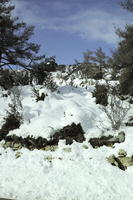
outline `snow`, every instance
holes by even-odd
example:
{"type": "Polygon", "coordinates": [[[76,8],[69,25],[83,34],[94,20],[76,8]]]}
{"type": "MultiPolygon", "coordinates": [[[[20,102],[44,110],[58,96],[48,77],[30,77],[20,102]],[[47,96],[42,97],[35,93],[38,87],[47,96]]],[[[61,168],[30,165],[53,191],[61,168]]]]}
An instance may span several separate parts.
{"type": "Polygon", "coordinates": [[[19,129],[14,130],[10,131],[10,135],[14,134],[18,136],[27,137],[27,135],[31,135],[36,138],[39,136],[49,139],[52,134],[59,129],[63,128],[64,126],[69,125],[73,122],[77,123],[81,122],[84,130],[87,133],[89,129],[95,128],[96,121],[98,121],[101,113],[100,109],[94,107],[99,107],[95,103],[95,99],[92,99],[92,94],[88,90],[76,88],[73,88],[69,86],[64,86],[59,89],[59,93],[52,93],[46,90],[40,89],[40,93],[44,92],[49,94],[46,96],[45,101],[41,101],[37,102],[35,101],[35,97],[33,97],[32,90],[29,86],[24,86],[22,90],[24,97],[22,101],[23,109],[23,114],[24,122],[19,129]],[[26,93],[27,90],[27,95],[26,93]]]}
{"type": "MultiPolygon", "coordinates": [[[[2,145],[4,141],[0,141],[0,198],[9,198],[21,200],[103,200],[133,200],[133,167],[129,167],[126,171],[123,171],[118,168],[111,165],[107,162],[107,157],[112,154],[118,155],[119,149],[126,149],[128,156],[132,156],[133,152],[132,146],[133,136],[133,128],[122,127],[121,130],[125,130],[126,136],[125,143],[115,144],[114,148],[104,146],[94,150],[87,140],[92,137],[96,137],[100,135],[108,135],[114,133],[111,131],[106,131],[106,129],[111,127],[106,115],[101,110],[99,106],[95,104],[95,98],[92,98],[92,92],[95,86],[89,86],[88,89],[71,87],[67,85],[59,86],[59,91],[54,93],[42,88],[40,91],[48,94],[44,101],[36,102],[32,90],[31,86],[22,86],[21,91],[24,121],[20,128],[12,131],[8,134],[13,135],[13,134],[24,137],[31,135],[35,137],[41,136],[48,139],[56,131],[73,122],[81,124],[85,133],[86,141],[81,144],[75,142],[71,145],[65,145],[65,141],[60,141],[56,151],[50,151],[36,150],[30,151],[25,148],[15,151],[10,148],[4,149],[2,145]],[[20,157],[16,158],[17,151],[21,153],[20,157]],[[66,148],[70,148],[70,152],[65,151],[66,148]]],[[[2,126],[2,120],[5,116],[10,98],[0,96],[0,102],[1,106],[0,113],[0,126],[2,126]]],[[[132,113],[130,109],[130,116],[132,113]]]]}

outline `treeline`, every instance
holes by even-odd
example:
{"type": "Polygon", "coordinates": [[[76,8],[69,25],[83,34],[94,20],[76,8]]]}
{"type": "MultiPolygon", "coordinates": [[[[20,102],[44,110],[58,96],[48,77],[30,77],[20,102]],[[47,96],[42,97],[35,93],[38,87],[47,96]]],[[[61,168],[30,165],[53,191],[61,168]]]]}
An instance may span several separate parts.
{"type": "MultiPolygon", "coordinates": [[[[30,41],[30,39],[34,32],[34,26],[28,26],[25,22],[21,22],[18,17],[13,17],[12,12],[16,7],[11,5],[11,0],[2,0],[0,3],[0,85],[6,89],[7,89],[17,84],[27,85],[32,83],[33,79],[36,79],[36,83],[42,85],[49,73],[58,70],[62,70],[69,67],[62,67],[56,63],[55,57],[47,58],[43,55],[39,55],[40,46],[30,41]],[[20,67],[20,72],[14,70],[16,67],[20,67]]],[[[120,41],[116,49],[112,53],[111,57],[106,56],[101,47],[94,52],[88,50],[83,53],[83,60],[82,64],[77,61],[75,65],[71,66],[66,77],[68,77],[74,73],[82,74],[82,78],[92,78],[97,80],[105,78],[105,75],[108,71],[111,75],[110,80],[120,80],[120,90],[122,94],[127,95],[133,95],[133,44],[133,25],[126,25],[124,30],[117,29],[116,34],[120,37],[120,41]]],[[[122,7],[130,12],[133,12],[133,0],[127,0],[121,3],[122,7]]]]}

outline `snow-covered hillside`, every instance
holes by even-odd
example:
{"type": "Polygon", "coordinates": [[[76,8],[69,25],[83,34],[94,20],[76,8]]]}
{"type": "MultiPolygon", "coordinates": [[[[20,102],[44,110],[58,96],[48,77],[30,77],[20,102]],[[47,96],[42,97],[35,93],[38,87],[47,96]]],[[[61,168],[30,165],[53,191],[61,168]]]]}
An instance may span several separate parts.
{"type": "MultiPolygon", "coordinates": [[[[40,101],[36,102],[32,87],[30,86],[22,86],[21,89],[22,108],[21,112],[23,117],[23,122],[19,129],[15,129],[9,132],[9,135],[21,136],[24,138],[28,136],[32,136],[36,138],[40,136],[49,140],[54,133],[65,126],[70,125],[74,122],[76,124],[80,123],[85,133],[85,141],[82,143],[78,143],[74,141],[72,145],[66,145],[64,140],[60,140],[59,144],[54,151],[49,150],[39,150],[35,149],[31,151],[25,148],[22,148],[14,151],[12,148],[3,148],[4,140],[0,141],[0,197],[22,200],[121,200],[133,200],[133,189],[132,185],[133,179],[133,167],[129,167],[125,172],[107,162],[107,157],[113,154],[117,156],[120,149],[124,149],[127,153],[128,156],[133,156],[133,150],[132,146],[133,136],[133,127],[128,127],[122,126],[120,130],[114,133],[111,129],[111,124],[105,113],[101,110],[99,105],[95,103],[95,98],[92,97],[92,92],[95,86],[90,86],[86,89],[78,87],[76,88],[63,84],[64,85],[59,87],[58,92],[51,92],[47,89],[41,88],[38,92],[47,94],[44,101],[40,101]],[[91,145],[88,141],[91,138],[110,134],[117,135],[120,131],[124,131],[126,135],[124,142],[114,144],[114,148],[105,146],[95,149],[91,145]]],[[[8,103],[11,102],[10,97],[3,97],[1,94],[0,101],[1,106],[0,113],[1,118],[0,121],[1,127],[4,122],[2,118],[6,116],[6,111],[8,108],[8,103]]],[[[128,115],[132,115],[132,108],[128,115]]],[[[39,90],[40,86],[37,87],[39,90]]]]}

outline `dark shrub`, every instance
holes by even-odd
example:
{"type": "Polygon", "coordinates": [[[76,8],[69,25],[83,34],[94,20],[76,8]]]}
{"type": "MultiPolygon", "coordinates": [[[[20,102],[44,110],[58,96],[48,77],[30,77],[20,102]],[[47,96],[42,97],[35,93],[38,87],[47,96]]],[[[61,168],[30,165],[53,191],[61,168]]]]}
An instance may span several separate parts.
{"type": "Polygon", "coordinates": [[[121,94],[125,95],[129,95],[133,96],[133,70],[128,69],[124,69],[120,77],[120,88],[121,94]]]}
{"type": "Polygon", "coordinates": [[[14,83],[13,76],[12,78],[12,73],[7,69],[1,69],[0,72],[0,86],[1,86],[6,90],[7,90],[13,87],[14,83]]]}
{"type": "Polygon", "coordinates": [[[92,77],[96,80],[99,80],[103,78],[103,73],[102,72],[99,72],[95,73],[96,74],[92,77]]]}
{"type": "Polygon", "coordinates": [[[106,86],[104,85],[99,85],[97,83],[95,89],[93,93],[93,97],[96,97],[96,104],[100,104],[106,106],[108,105],[108,95],[107,94],[108,90],[106,86]]]}
{"type": "Polygon", "coordinates": [[[37,83],[37,84],[42,85],[46,78],[49,73],[49,72],[53,72],[56,71],[57,66],[57,62],[56,64],[54,57],[49,58],[45,59],[45,61],[35,65],[32,69],[31,72],[36,79],[37,83]]]}
{"type": "Polygon", "coordinates": [[[0,130],[0,140],[4,139],[7,135],[9,132],[9,131],[19,128],[21,123],[21,117],[19,116],[13,115],[15,114],[10,113],[5,119],[4,117],[5,122],[0,130]]]}
{"type": "Polygon", "coordinates": [[[38,89],[36,89],[33,85],[32,90],[34,95],[36,99],[36,102],[40,101],[44,101],[45,97],[48,96],[46,93],[42,93],[40,94],[38,89]]]}

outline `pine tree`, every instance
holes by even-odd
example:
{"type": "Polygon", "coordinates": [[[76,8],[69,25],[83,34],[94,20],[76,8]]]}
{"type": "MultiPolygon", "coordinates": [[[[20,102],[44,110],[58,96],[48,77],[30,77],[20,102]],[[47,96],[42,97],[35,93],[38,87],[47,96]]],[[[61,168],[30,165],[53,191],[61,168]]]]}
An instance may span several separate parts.
{"type": "MultiPolygon", "coordinates": [[[[133,95],[133,25],[126,25],[124,30],[118,29],[117,30],[117,34],[121,39],[121,41],[119,42],[117,50],[115,51],[113,55],[114,61],[118,67],[123,69],[120,79],[121,92],[124,94],[128,94],[133,95]]],[[[121,3],[121,4],[123,8],[133,12],[133,1],[129,0],[126,1],[121,3]]]]}
{"type": "Polygon", "coordinates": [[[121,2],[121,6],[125,9],[126,9],[131,12],[133,12],[133,1],[129,0],[124,1],[126,2],[121,2]]]}
{"type": "Polygon", "coordinates": [[[97,63],[101,68],[106,66],[106,63],[107,57],[103,51],[101,47],[100,47],[96,49],[95,54],[94,61],[98,62],[97,63]]]}
{"type": "Polygon", "coordinates": [[[33,63],[34,63],[43,58],[43,56],[36,56],[36,55],[39,51],[40,46],[36,44],[29,41],[31,37],[33,34],[34,28],[33,26],[29,26],[24,22],[19,22],[19,18],[18,17],[14,17],[12,16],[12,12],[15,8],[15,6],[12,6],[10,0],[0,0],[0,68],[4,67],[8,67],[12,68],[14,66],[19,66],[26,69],[30,69],[33,63]]]}
{"type": "Polygon", "coordinates": [[[93,52],[87,49],[84,53],[83,51],[83,62],[86,64],[92,64],[93,56],[93,52]]]}

